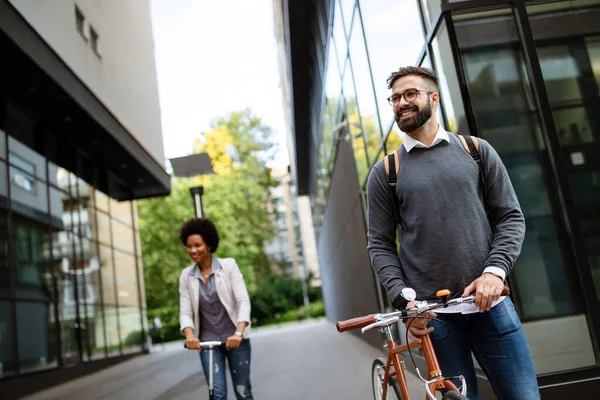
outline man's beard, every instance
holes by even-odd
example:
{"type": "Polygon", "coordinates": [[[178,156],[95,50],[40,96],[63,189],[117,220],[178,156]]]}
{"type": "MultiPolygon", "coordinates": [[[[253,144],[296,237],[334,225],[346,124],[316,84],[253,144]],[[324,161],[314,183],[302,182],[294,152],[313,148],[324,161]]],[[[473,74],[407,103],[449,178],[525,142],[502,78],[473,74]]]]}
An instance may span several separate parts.
{"type": "Polygon", "coordinates": [[[401,131],[410,133],[415,131],[421,127],[430,119],[432,115],[432,111],[430,103],[428,102],[421,111],[417,106],[410,106],[398,111],[395,115],[396,122],[401,131]],[[401,114],[406,111],[417,111],[414,115],[408,119],[401,121],[401,114]]]}

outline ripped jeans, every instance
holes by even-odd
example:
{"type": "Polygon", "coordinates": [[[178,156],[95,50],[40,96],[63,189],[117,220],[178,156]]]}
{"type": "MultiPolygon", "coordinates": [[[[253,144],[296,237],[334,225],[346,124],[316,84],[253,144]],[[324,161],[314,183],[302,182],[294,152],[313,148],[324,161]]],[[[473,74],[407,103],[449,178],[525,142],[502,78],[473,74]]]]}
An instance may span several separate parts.
{"type": "MultiPolygon", "coordinates": [[[[227,400],[227,387],[225,361],[226,357],[232,379],[233,386],[237,400],[253,400],[251,389],[250,373],[251,348],[249,339],[244,339],[238,348],[227,350],[223,348],[214,349],[213,358],[214,365],[213,370],[214,396],[215,400],[227,400]]],[[[207,383],[208,382],[209,360],[209,356],[208,351],[200,351],[200,358],[207,383]]]]}

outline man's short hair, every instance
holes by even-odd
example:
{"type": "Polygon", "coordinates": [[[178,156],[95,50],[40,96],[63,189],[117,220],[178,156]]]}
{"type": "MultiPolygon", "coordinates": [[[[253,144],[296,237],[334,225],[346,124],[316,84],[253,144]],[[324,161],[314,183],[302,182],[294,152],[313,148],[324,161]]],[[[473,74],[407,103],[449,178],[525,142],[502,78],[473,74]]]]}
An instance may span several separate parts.
{"type": "Polygon", "coordinates": [[[387,79],[388,89],[391,89],[395,81],[400,78],[406,76],[410,75],[414,75],[419,76],[431,84],[431,85],[428,89],[432,91],[439,92],[438,83],[439,81],[435,71],[429,68],[423,67],[405,66],[407,67],[400,67],[398,71],[392,72],[390,76],[387,79]]]}

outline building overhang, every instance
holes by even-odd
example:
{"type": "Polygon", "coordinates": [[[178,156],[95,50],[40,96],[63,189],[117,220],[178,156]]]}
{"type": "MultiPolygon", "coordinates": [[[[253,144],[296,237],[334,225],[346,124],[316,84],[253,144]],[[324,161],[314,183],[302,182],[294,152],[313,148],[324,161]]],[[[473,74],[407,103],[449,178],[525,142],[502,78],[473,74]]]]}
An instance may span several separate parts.
{"type": "Polygon", "coordinates": [[[284,34],[286,50],[287,61],[291,83],[292,109],[292,127],[294,142],[294,151],[296,171],[296,184],[299,195],[308,195],[311,190],[311,178],[316,166],[311,163],[317,158],[312,155],[318,150],[313,142],[311,132],[311,106],[313,98],[313,82],[315,70],[315,53],[312,23],[317,17],[317,8],[311,1],[299,0],[283,0],[284,34]]]}
{"type": "Polygon", "coordinates": [[[4,97],[20,105],[30,113],[35,121],[34,133],[29,141],[23,142],[56,164],[72,172],[116,200],[127,200],[166,195],[170,193],[170,177],[159,163],[132,135],[31,26],[12,5],[5,0],[0,0],[0,99],[4,97]]]}

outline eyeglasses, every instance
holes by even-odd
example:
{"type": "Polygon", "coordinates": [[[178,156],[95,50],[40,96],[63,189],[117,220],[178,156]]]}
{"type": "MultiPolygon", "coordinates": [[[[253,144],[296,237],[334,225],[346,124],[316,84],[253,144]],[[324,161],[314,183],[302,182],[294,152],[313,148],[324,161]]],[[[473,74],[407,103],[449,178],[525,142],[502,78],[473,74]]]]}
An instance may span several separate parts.
{"type": "Polygon", "coordinates": [[[412,88],[414,89],[407,89],[404,93],[398,94],[394,94],[391,96],[387,98],[388,102],[393,106],[397,106],[401,102],[402,96],[407,102],[411,102],[415,100],[419,92],[430,93],[435,93],[429,91],[417,89],[412,88]]]}

